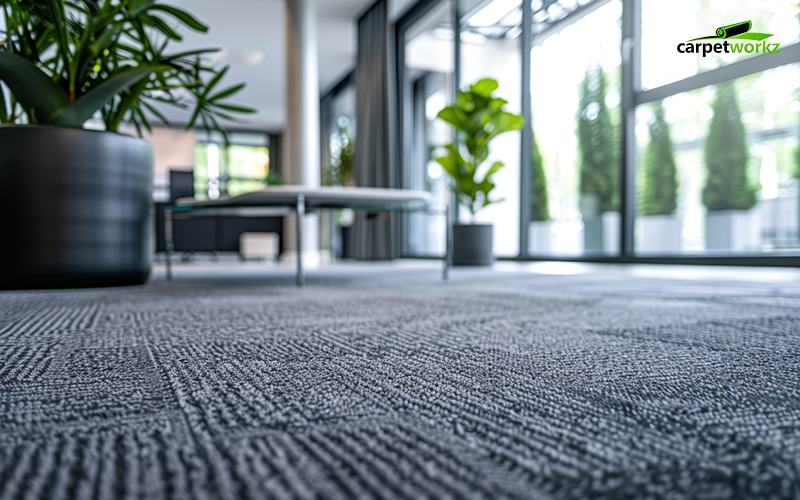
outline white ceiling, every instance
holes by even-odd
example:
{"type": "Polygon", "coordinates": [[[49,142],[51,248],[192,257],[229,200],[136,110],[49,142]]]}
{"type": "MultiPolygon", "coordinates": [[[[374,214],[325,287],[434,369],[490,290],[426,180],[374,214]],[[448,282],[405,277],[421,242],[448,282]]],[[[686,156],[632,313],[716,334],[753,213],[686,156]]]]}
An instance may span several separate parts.
{"type": "MultiPolygon", "coordinates": [[[[284,122],[284,0],[171,0],[167,3],[184,8],[211,27],[208,33],[200,34],[183,29],[184,42],[172,45],[175,51],[209,47],[222,47],[221,63],[232,65],[222,85],[231,85],[241,82],[248,84],[246,88],[231,99],[231,103],[247,105],[257,109],[257,114],[245,116],[240,123],[229,124],[233,127],[251,129],[280,130],[284,122]]],[[[375,0],[318,0],[319,59],[320,89],[324,92],[354,68],[356,51],[356,20],[375,0]]],[[[190,118],[186,112],[169,109],[167,117],[176,124],[183,124],[190,118]]],[[[412,2],[408,0],[394,0],[392,13],[398,12],[412,2]]]]}

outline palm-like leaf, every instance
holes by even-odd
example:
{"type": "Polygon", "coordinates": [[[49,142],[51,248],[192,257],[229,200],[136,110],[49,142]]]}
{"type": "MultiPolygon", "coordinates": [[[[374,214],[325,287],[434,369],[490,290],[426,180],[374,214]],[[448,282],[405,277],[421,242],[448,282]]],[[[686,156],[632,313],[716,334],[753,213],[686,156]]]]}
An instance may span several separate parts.
{"type": "Polygon", "coordinates": [[[65,92],[46,74],[34,64],[11,52],[0,52],[0,80],[3,80],[13,94],[27,112],[33,114],[36,119],[47,121],[68,103],[68,98],[65,92]]]}
{"type": "Polygon", "coordinates": [[[162,66],[144,66],[119,73],[101,83],[90,92],[86,92],[83,96],[67,105],[52,118],[53,123],[68,125],[80,125],[90,118],[101,107],[112,98],[154,72],[166,69],[162,66]]]}
{"type": "Polygon", "coordinates": [[[0,32],[0,79],[6,82],[12,93],[10,103],[0,99],[0,122],[15,122],[21,114],[27,114],[28,122],[79,126],[99,109],[108,130],[115,130],[126,120],[138,128],[150,128],[148,114],[166,123],[165,115],[156,106],[169,105],[183,109],[194,108],[190,126],[200,121],[207,126],[218,126],[217,118],[234,119],[233,114],[252,113],[252,109],[225,103],[225,99],[241,91],[244,85],[235,85],[221,91],[216,90],[228,69],[219,70],[204,64],[202,58],[218,49],[201,49],[168,54],[169,41],[182,39],[180,27],[200,32],[208,32],[208,27],[184,10],[152,0],[0,0],[1,15],[6,15],[6,33],[0,32]],[[175,93],[181,88],[189,90],[190,99],[175,93]]]}

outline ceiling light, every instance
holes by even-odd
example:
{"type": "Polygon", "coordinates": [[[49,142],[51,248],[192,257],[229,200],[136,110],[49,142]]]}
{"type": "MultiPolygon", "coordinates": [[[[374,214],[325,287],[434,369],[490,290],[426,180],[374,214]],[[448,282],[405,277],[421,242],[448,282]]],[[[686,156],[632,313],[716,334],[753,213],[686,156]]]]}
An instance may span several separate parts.
{"type": "Polygon", "coordinates": [[[453,40],[454,36],[452,27],[448,26],[437,26],[432,30],[431,35],[435,38],[442,40],[453,40]]]}
{"type": "Polygon", "coordinates": [[[494,0],[470,17],[469,22],[470,26],[489,26],[497,24],[500,20],[521,4],[523,0],[494,0]]]}
{"type": "Polygon", "coordinates": [[[213,65],[229,64],[236,66],[258,67],[265,59],[266,53],[261,50],[246,49],[238,47],[224,47],[206,57],[206,60],[213,65]]]}
{"type": "Polygon", "coordinates": [[[520,36],[522,33],[522,27],[518,26],[514,26],[505,34],[505,38],[513,40],[520,36]]]}
{"type": "Polygon", "coordinates": [[[463,31],[460,37],[462,42],[475,45],[483,45],[486,41],[486,37],[478,33],[473,32],[469,31],[463,31]]]}
{"type": "Polygon", "coordinates": [[[263,61],[266,55],[264,51],[255,50],[246,55],[246,65],[250,67],[256,67],[260,65],[263,61]]]}
{"type": "Polygon", "coordinates": [[[500,22],[501,25],[506,26],[518,26],[522,24],[522,20],[523,16],[521,8],[517,8],[503,18],[500,22]]]}

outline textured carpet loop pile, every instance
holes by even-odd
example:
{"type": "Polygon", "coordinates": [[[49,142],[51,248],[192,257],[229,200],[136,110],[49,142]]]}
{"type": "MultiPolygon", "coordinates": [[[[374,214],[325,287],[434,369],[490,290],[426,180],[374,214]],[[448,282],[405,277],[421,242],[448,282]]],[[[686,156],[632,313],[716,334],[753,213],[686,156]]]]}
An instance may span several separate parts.
{"type": "Polygon", "coordinates": [[[194,282],[158,283],[131,289],[0,293],[0,499],[131,499],[570,498],[800,498],[800,286],[666,281],[583,275],[499,278],[474,282],[330,283],[303,288],[194,282]]]}

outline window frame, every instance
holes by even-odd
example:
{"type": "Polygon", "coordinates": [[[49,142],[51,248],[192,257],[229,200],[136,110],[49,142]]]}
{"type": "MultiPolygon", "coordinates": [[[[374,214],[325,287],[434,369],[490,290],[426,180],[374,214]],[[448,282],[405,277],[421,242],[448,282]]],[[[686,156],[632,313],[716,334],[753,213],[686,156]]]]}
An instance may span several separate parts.
{"type": "MultiPolygon", "coordinates": [[[[635,130],[635,111],[638,106],[678,94],[721,83],[789,64],[800,62],[800,42],[781,47],[780,54],[762,54],[707,71],[655,88],[643,90],[641,84],[642,62],[642,0],[622,0],[620,133],[621,143],[620,181],[619,186],[621,222],[620,233],[620,253],[616,256],[592,256],[568,257],[532,255],[528,253],[527,237],[528,227],[526,214],[530,206],[530,193],[531,173],[529,168],[533,135],[530,130],[532,97],[530,88],[531,72],[531,49],[534,37],[546,35],[584,17],[611,0],[595,0],[579,7],[534,36],[531,1],[525,0],[523,4],[522,31],[520,46],[523,68],[521,81],[523,112],[527,124],[521,140],[520,217],[519,238],[519,256],[501,259],[519,261],[552,261],[606,263],[632,263],[800,267],[800,250],[794,255],[772,255],[756,253],[725,256],[703,255],[666,255],[640,256],[635,253],[636,181],[637,156],[635,130]]],[[[431,9],[444,0],[419,0],[395,24],[394,52],[396,56],[397,99],[395,104],[399,123],[397,140],[400,145],[409,144],[413,133],[411,119],[411,97],[405,77],[405,32],[431,9]]],[[[460,36],[466,16],[461,15],[458,0],[453,0],[453,13],[457,30],[454,46],[455,85],[458,90],[461,64],[460,36]]],[[[406,170],[414,167],[403,153],[404,147],[400,147],[397,154],[402,176],[406,170]]],[[[404,254],[403,257],[419,257],[404,254]]]]}

